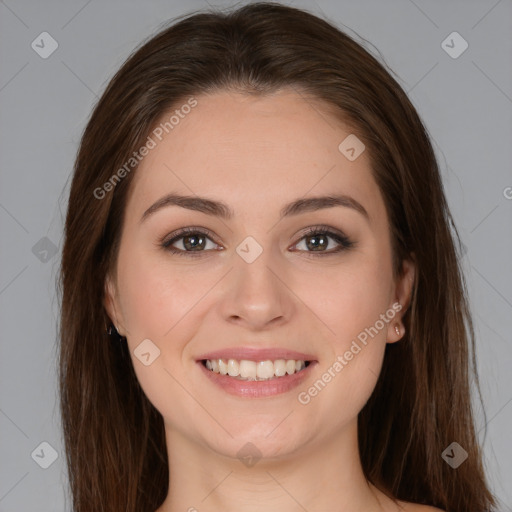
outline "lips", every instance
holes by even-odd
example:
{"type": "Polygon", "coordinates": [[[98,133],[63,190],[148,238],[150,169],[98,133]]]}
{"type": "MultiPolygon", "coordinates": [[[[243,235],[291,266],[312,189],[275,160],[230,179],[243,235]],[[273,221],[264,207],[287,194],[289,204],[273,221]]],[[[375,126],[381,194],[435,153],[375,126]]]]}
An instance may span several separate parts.
{"type": "Polygon", "coordinates": [[[282,359],[287,360],[300,360],[312,362],[317,360],[314,355],[286,349],[272,348],[267,348],[235,347],[236,348],[224,349],[203,354],[196,359],[197,362],[204,360],[221,359],[230,360],[228,359],[257,361],[282,359]]]}
{"type": "Polygon", "coordinates": [[[312,370],[318,362],[314,355],[286,349],[239,347],[230,349],[225,349],[202,354],[196,361],[201,371],[209,380],[229,394],[247,398],[258,398],[269,397],[289,392],[311,375],[312,370]],[[245,377],[243,366],[247,367],[257,367],[257,375],[248,368],[245,377]],[[271,365],[274,369],[275,375],[268,373],[271,365]],[[242,376],[238,372],[238,363],[242,363],[240,367],[242,376]],[[232,373],[231,368],[232,363],[237,367],[232,373]],[[283,364],[286,360],[287,365],[285,372],[283,364]],[[222,368],[218,367],[219,362],[222,368]],[[266,373],[261,374],[261,370],[266,373]]]}

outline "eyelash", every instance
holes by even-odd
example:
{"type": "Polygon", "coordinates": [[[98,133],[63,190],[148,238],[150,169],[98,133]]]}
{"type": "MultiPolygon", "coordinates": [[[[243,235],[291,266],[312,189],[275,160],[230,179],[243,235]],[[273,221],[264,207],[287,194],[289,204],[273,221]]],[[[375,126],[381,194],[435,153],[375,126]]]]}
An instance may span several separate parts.
{"type": "MultiPolygon", "coordinates": [[[[295,246],[305,238],[315,235],[326,235],[340,244],[336,249],[327,252],[319,251],[299,251],[307,253],[307,257],[312,257],[332,255],[348,249],[354,246],[355,242],[351,241],[348,237],[340,233],[333,231],[327,226],[319,225],[308,228],[302,236],[294,245],[295,246]]],[[[188,228],[183,228],[172,234],[172,238],[167,240],[162,239],[159,244],[167,251],[178,256],[193,257],[198,257],[202,254],[209,251],[198,251],[194,254],[195,251],[186,251],[172,247],[173,243],[190,234],[204,235],[216,244],[214,237],[212,232],[205,228],[186,227],[188,228]]]]}

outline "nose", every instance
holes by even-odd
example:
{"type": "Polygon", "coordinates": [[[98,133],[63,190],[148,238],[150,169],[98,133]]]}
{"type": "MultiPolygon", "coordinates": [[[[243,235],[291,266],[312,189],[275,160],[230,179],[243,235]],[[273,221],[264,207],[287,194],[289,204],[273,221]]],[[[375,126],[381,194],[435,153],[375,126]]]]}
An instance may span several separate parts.
{"type": "Polygon", "coordinates": [[[230,321],[254,331],[278,326],[288,322],[294,311],[293,293],[287,288],[285,273],[277,267],[277,263],[269,255],[270,251],[263,251],[255,261],[248,263],[236,254],[234,258],[234,267],[227,277],[222,307],[222,313],[226,321],[230,321]]]}

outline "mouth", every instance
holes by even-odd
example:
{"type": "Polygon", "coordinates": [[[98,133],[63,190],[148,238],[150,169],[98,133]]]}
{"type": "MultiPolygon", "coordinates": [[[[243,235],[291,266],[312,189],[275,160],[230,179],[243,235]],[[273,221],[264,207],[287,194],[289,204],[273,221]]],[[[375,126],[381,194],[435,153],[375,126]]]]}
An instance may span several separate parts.
{"type": "Polygon", "coordinates": [[[318,361],[304,354],[293,353],[297,359],[292,359],[292,354],[280,354],[277,358],[265,357],[271,354],[245,354],[246,359],[214,355],[196,361],[202,374],[222,390],[232,395],[247,398],[265,398],[289,392],[298,386],[310,376],[318,361]]]}
{"type": "Polygon", "coordinates": [[[203,366],[208,370],[216,374],[227,376],[237,380],[246,381],[265,381],[284,378],[289,375],[293,375],[302,371],[310,365],[311,361],[288,359],[264,360],[258,361],[243,359],[239,360],[235,359],[221,359],[205,359],[200,361],[203,366]]]}

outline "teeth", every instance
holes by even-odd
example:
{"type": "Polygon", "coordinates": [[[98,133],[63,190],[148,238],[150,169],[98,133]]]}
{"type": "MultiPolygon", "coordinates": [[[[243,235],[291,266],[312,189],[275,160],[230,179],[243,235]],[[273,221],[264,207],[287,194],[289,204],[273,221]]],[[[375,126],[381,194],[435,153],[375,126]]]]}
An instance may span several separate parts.
{"type": "Polygon", "coordinates": [[[284,376],[286,373],[286,361],[282,359],[274,361],[273,366],[274,364],[274,374],[279,377],[284,376]]]}
{"type": "Polygon", "coordinates": [[[255,380],[257,373],[256,362],[247,360],[241,360],[239,364],[239,371],[240,377],[249,379],[251,380],[255,380]]]}
{"type": "MultiPolygon", "coordinates": [[[[239,374],[239,365],[238,361],[229,358],[227,366],[228,370],[228,375],[233,377],[237,377],[239,374]]],[[[213,366],[212,369],[213,371],[213,366]]]]}
{"type": "Polygon", "coordinates": [[[218,365],[220,374],[225,375],[227,375],[228,371],[228,367],[227,362],[221,359],[218,360],[218,365]]]}
{"type": "Polygon", "coordinates": [[[275,376],[274,362],[267,360],[265,361],[261,361],[257,363],[256,372],[256,376],[260,379],[269,379],[275,376]]]}
{"type": "Polygon", "coordinates": [[[281,359],[273,361],[269,360],[259,361],[228,359],[230,360],[220,359],[206,360],[206,368],[214,372],[233,377],[239,380],[267,380],[293,374],[302,370],[306,367],[306,362],[302,360],[287,360],[281,359]]]}

